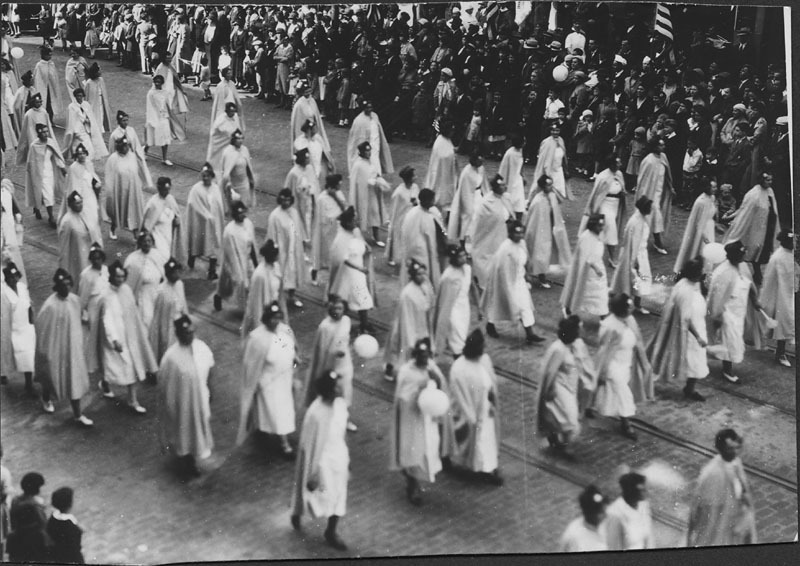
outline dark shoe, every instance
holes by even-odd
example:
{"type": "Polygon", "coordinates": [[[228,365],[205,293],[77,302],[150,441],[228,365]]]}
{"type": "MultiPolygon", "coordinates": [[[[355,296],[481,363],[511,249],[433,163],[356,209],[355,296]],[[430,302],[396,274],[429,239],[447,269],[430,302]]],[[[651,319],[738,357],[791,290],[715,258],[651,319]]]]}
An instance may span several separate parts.
{"type": "Polygon", "coordinates": [[[496,486],[500,486],[504,485],[504,479],[499,475],[499,470],[495,470],[495,471],[491,473],[487,473],[483,474],[483,478],[488,484],[496,486]]]}
{"type": "Polygon", "coordinates": [[[632,428],[630,424],[623,424],[621,427],[621,431],[622,435],[631,440],[636,441],[638,440],[638,436],[636,432],[632,428]]]}
{"type": "Polygon", "coordinates": [[[37,220],[41,220],[42,218],[42,216],[40,211],[38,208],[34,208],[34,214],[37,220]]]}
{"type": "Polygon", "coordinates": [[[540,336],[539,336],[534,333],[526,337],[526,343],[531,344],[543,342],[546,339],[540,336]]]}
{"type": "Polygon", "coordinates": [[[291,524],[294,530],[301,530],[301,525],[300,516],[298,515],[292,515],[291,518],[291,524]]]}
{"type": "Polygon", "coordinates": [[[343,551],[347,550],[347,546],[339,536],[334,532],[330,532],[326,530],[325,533],[325,539],[328,545],[338,550],[343,551]]]}
{"type": "Polygon", "coordinates": [[[188,261],[187,259],[187,264],[189,268],[190,269],[194,269],[195,263],[195,256],[189,256],[188,261]]]}
{"type": "Polygon", "coordinates": [[[147,372],[146,375],[146,383],[149,385],[157,385],[157,377],[155,373],[153,372],[147,372]]]}
{"type": "Polygon", "coordinates": [[[493,338],[499,338],[499,335],[493,323],[487,323],[486,327],[486,331],[487,335],[493,338]]]}
{"type": "Polygon", "coordinates": [[[686,388],[684,388],[683,391],[685,397],[691,400],[701,402],[705,402],[706,398],[695,390],[689,390],[686,388]]]}
{"type": "Polygon", "coordinates": [[[219,277],[215,268],[209,268],[207,275],[207,280],[212,281],[217,280],[219,277]]]}
{"type": "Polygon", "coordinates": [[[222,310],[222,301],[221,297],[217,294],[215,294],[213,298],[213,302],[214,308],[217,312],[222,310]]]}
{"type": "Polygon", "coordinates": [[[592,408],[586,408],[584,412],[585,417],[591,419],[596,418],[597,414],[596,410],[592,408]]]}
{"type": "Polygon", "coordinates": [[[359,334],[368,334],[373,335],[377,332],[375,328],[372,324],[368,324],[359,328],[359,334]]]}
{"type": "Polygon", "coordinates": [[[281,446],[281,454],[286,460],[290,461],[294,461],[296,458],[296,454],[294,450],[291,446],[281,446]]]}
{"type": "Polygon", "coordinates": [[[407,497],[410,503],[416,506],[421,506],[423,502],[420,488],[417,486],[413,486],[409,485],[407,488],[407,497]]]}

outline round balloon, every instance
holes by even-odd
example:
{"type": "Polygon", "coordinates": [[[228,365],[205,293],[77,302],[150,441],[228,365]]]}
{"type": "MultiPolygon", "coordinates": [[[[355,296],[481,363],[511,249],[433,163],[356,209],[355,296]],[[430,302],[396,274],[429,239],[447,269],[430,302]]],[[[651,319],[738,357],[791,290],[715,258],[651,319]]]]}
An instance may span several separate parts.
{"type": "Polygon", "coordinates": [[[721,243],[707,243],[702,250],[702,256],[710,265],[717,265],[723,262],[727,256],[724,247],[721,243]]]}
{"type": "Polygon", "coordinates": [[[20,59],[23,57],[24,53],[22,48],[18,47],[13,47],[10,51],[11,56],[15,59],[20,59]]]}
{"type": "Polygon", "coordinates": [[[439,390],[433,382],[429,382],[428,387],[421,391],[418,397],[418,406],[423,414],[434,418],[443,416],[449,408],[450,402],[447,396],[443,391],[439,390]]]}
{"type": "Polygon", "coordinates": [[[379,345],[376,339],[372,336],[368,334],[362,334],[356,338],[353,344],[355,351],[359,357],[366,359],[370,359],[375,357],[379,350],[379,345]]]}
{"type": "Polygon", "coordinates": [[[562,65],[557,65],[553,70],[553,79],[557,82],[561,82],[565,81],[568,75],[568,69],[562,65]]]}

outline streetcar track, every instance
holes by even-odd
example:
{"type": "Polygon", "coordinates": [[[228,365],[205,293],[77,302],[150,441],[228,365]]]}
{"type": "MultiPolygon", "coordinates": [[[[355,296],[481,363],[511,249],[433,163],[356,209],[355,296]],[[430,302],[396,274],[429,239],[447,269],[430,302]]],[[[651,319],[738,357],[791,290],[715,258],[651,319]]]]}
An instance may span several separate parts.
{"type": "MultiPolygon", "coordinates": [[[[632,424],[640,431],[684,449],[705,456],[713,456],[714,452],[708,448],[668,432],[652,424],[637,418],[632,418],[632,424]]],[[[796,494],[797,490],[797,482],[745,463],[745,469],[753,475],[796,494]]],[[[499,375],[533,391],[537,390],[537,382],[519,373],[499,366],[495,366],[495,372],[499,375]]],[[[189,307],[190,311],[201,318],[238,336],[239,329],[216,319],[198,308],[189,307]]],[[[797,414],[738,392],[734,392],[718,387],[719,390],[744,399],[759,406],[772,408],[791,417],[797,414]]],[[[58,250],[53,247],[35,240],[26,239],[26,243],[58,257],[58,250]]],[[[299,289],[296,294],[304,300],[321,307],[325,305],[324,301],[299,289]]],[[[387,333],[391,328],[388,324],[380,320],[369,318],[370,322],[378,329],[387,333]]],[[[267,232],[262,228],[256,227],[256,232],[263,236],[267,232]]],[[[177,201],[185,206],[186,202],[177,201]]],[[[148,189],[148,193],[156,193],[148,189]]]]}

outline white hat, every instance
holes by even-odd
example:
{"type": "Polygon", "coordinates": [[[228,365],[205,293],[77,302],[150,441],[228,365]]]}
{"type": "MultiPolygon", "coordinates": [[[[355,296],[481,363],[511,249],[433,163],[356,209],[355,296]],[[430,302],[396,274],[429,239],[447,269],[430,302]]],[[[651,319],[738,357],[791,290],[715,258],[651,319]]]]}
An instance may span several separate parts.
{"type": "Polygon", "coordinates": [[[586,117],[588,116],[593,117],[593,113],[590,109],[586,109],[582,112],[581,117],[582,118],[586,117]]]}
{"type": "Polygon", "coordinates": [[[648,63],[652,61],[652,59],[648,56],[644,56],[642,63],[643,65],[648,63]]]}
{"type": "Polygon", "coordinates": [[[627,65],[627,61],[625,58],[618,54],[617,53],[614,57],[614,61],[622,64],[623,65],[627,65]]]}
{"type": "Polygon", "coordinates": [[[746,111],[746,107],[745,105],[741,103],[738,103],[733,105],[733,109],[735,110],[739,110],[743,112],[746,111]]]}
{"type": "Polygon", "coordinates": [[[777,118],[775,123],[778,125],[784,125],[788,126],[789,124],[789,120],[788,116],[782,116],[777,118]]]}

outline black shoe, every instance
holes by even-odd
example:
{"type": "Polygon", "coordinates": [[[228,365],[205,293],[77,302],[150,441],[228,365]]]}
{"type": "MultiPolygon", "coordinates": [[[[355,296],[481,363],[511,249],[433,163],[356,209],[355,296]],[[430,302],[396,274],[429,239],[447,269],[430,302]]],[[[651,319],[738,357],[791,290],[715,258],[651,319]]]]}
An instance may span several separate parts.
{"type": "Polygon", "coordinates": [[[291,524],[294,530],[301,530],[301,526],[300,517],[299,515],[292,515],[291,518],[291,524]]]}
{"type": "Polygon", "coordinates": [[[190,269],[194,269],[195,263],[195,256],[189,256],[188,261],[187,259],[187,264],[189,268],[190,269]]]}
{"type": "Polygon", "coordinates": [[[210,281],[213,281],[219,278],[219,277],[215,269],[210,268],[207,275],[207,279],[210,281]]]}
{"type": "Polygon", "coordinates": [[[157,385],[157,377],[155,373],[151,372],[147,372],[146,375],[146,383],[150,385],[157,385]]]}
{"type": "Polygon", "coordinates": [[[633,430],[630,424],[620,426],[622,435],[629,439],[633,441],[637,441],[638,437],[637,433],[633,430]]]}
{"type": "Polygon", "coordinates": [[[335,549],[342,551],[347,550],[347,546],[339,536],[334,532],[330,532],[326,530],[325,533],[325,539],[328,544],[335,549]]]}
{"type": "Polygon", "coordinates": [[[296,458],[296,453],[291,446],[283,446],[281,449],[281,454],[286,460],[290,461],[294,461],[296,458]]]}
{"type": "Polygon", "coordinates": [[[701,402],[705,402],[706,398],[695,390],[691,390],[691,391],[684,387],[683,392],[685,397],[691,400],[701,402]]]}
{"type": "Polygon", "coordinates": [[[217,294],[215,294],[213,300],[214,308],[217,312],[222,310],[222,301],[221,297],[217,294]]]}
{"type": "Polygon", "coordinates": [[[487,335],[493,338],[499,338],[499,335],[493,323],[487,323],[486,327],[486,331],[487,335]]]}
{"type": "Polygon", "coordinates": [[[526,337],[526,342],[529,344],[539,343],[544,341],[546,339],[542,337],[535,334],[531,334],[526,337]]]}
{"type": "Polygon", "coordinates": [[[34,208],[34,213],[35,217],[37,220],[41,220],[42,218],[42,216],[40,211],[38,208],[34,208]]]}
{"type": "Polygon", "coordinates": [[[591,419],[596,418],[597,414],[596,410],[592,408],[586,408],[584,412],[585,417],[591,419]]]}
{"type": "Polygon", "coordinates": [[[494,472],[490,473],[484,473],[483,478],[486,483],[496,486],[500,486],[504,485],[504,479],[499,475],[499,470],[495,470],[494,472]]]}

